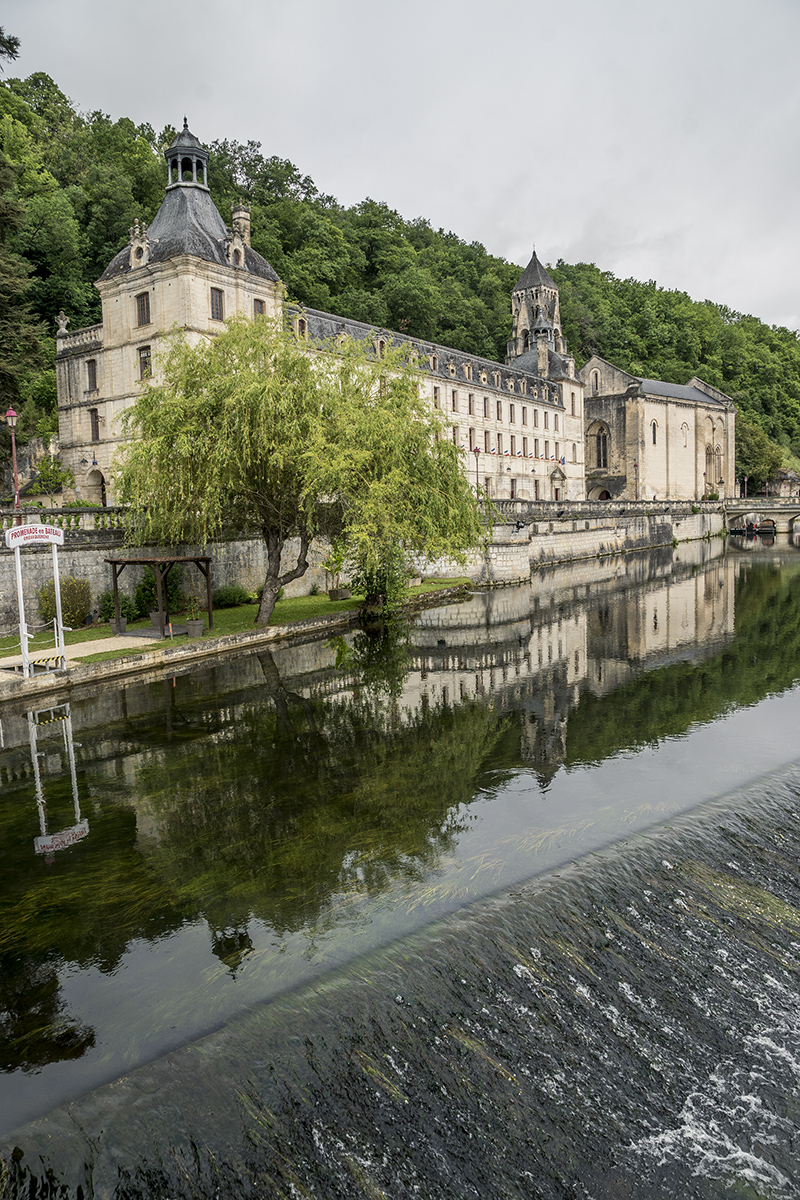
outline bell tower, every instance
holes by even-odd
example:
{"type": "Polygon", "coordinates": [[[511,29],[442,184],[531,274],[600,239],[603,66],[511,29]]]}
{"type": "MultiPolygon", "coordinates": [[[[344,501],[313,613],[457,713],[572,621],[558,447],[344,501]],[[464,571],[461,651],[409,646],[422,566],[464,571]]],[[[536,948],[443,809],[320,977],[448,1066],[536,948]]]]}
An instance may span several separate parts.
{"type": "Polygon", "coordinates": [[[187,118],[184,117],[183,129],[175,137],[165,153],[168,169],[168,181],[167,188],[191,186],[208,189],[207,175],[208,161],[208,152],[188,128],[187,118]]]}
{"type": "Polygon", "coordinates": [[[534,247],[530,262],[512,290],[512,336],[507,345],[506,361],[509,366],[519,357],[540,347],[546,338],[546,349],[562,354],[565,350],[561,328],[558,288],[539,260],[534,247]]]}

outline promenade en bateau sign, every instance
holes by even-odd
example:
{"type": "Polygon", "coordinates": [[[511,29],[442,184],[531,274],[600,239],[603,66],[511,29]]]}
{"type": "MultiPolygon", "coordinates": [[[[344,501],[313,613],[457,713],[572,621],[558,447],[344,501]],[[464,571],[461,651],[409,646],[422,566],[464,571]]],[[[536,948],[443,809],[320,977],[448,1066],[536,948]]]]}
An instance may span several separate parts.
{"type": "Polygon", "coordinates": [[[5,531],[5,541],[8,548],[20,548],[31,545],[41,544],[64,545],[64,530],[55,526],[40,524],[15,525],[5,531]]]}

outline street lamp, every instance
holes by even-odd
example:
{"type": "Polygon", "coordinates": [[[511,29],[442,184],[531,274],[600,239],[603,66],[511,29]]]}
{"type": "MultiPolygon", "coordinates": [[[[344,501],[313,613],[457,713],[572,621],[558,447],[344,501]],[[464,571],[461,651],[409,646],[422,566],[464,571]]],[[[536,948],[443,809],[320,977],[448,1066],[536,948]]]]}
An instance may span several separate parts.
{"type": "Polygon", "coordinates": [[[744,497],[746,500],[747,496],[747,489],[748,477],[745,473],[744,478],[744,497]]]}
{"type": "Polygon", "coordinates": [[[16,521],[18,525],[22,523],[20,505],[18,475],[15,438],[15,429],[17,421],[17,413],[10,407],[6,413],[6,421],[11,432],[12,450],[12,458],[14,482],[16,521]]]}
{"type": "Polygon", "coordinates": [[[707,472],[703,471],[704,487],[704,493],[703,498],[704,502],[706,501],[707,489],[707,472]]]}

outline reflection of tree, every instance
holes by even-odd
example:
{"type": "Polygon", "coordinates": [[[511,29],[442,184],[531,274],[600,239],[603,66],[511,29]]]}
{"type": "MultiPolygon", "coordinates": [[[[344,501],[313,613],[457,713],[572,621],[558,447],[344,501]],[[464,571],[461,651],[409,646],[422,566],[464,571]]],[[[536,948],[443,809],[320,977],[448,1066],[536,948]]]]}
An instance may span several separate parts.
{"type": "Polygon", "coordinates": [[[174,747],[168,761],[146,766],[138,776],[141,793],[156,814],[160,836],[156,854],[160,869],[191,908],[199,907],[216,930],[243,929],[250,915],[260,915],[279,931],[298,928],[327,909],[335,894],[351,891],[372,893],[389,887],[399,879],[418,880],[452,844],[460,806],[471,803],[483,762],[504,731],[506,720],[480,704],[400,714],[396,701],[359,690],[349,698],[311,700],[285,690],[270,653],[261,652],[267,696],[241,708],[234,727],[207,743],[174,747]]]}
{"type": "Polygon", "coordinates": [[[732,705],[747,706],[792,685],[800,670],[800,569],[793,567],[760,569],[737,581],[735,639],[725,650],[698,665],[683,662],[641,675],[603,698],[584,692],[577,709],[571,714],[567,734],[566,765],[601,760],[620,750],[653,743],[682,733],[693,723],[710,721],[732,705]]]}
{"type": "Polygon", "coordinates": [[[53,1062],[79,1058],[94,1045],[95,1035],[91,1028],[71,1023],[63,1010],[56,963],[37,957],[4,954],[0,959],[0,1072],[10,1072],[16,1070],[33,1071],[53,1062]]]}

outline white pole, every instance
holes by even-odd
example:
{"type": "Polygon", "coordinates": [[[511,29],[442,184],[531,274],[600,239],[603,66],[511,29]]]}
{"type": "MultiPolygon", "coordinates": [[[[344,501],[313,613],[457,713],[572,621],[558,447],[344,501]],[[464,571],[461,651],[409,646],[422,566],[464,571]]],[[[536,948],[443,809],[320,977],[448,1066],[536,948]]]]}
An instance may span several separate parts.
{"type": "Polygon", "coordinates": [[[58,649],[61,656],[63,668],[65,653],[64,632],[62,614],[59,573],[57,551],[57,546],[53,542],[52,547],[53,573],[56,609],[58,649]]]}
{"type": "Polygon", "coordinates": [[[28,651],[28,638],[25,617],[21,567],[20,549],[18,545],[14,546],[16,583],[18,603],[21,652],[23,664],[23,676],[27,678],[30,674],[30,667],[28,651]]]}

